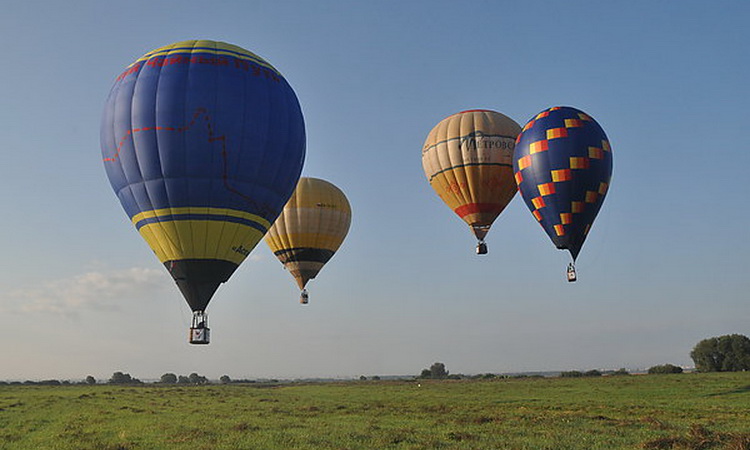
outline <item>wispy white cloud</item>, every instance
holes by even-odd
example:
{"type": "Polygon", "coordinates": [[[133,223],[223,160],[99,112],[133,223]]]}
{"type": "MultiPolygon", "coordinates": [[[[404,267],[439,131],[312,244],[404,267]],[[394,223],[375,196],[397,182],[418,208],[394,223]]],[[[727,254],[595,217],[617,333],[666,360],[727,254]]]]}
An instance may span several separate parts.
{"type": "Polygon", "coordinates": [[[253,262],[263,261],[266,259],[264,255],[259,252],[255,252],[251,253],[247,260],[253,262]]]}
{"type": "Polygon", "coordinates": [[[74,315],[84,310],[118,310],[118,299],[139,297],[168,287],[170,283],[165,283],[166,274],[162,270],[134,267],[122,270],[101,270],[89,271],[71,278],[48,281],[36,287],[28,287],[12,290],[3,295],[3,300],[0,304],[0,311],[20,313],[43,313],[65,315],[74,315]]]}

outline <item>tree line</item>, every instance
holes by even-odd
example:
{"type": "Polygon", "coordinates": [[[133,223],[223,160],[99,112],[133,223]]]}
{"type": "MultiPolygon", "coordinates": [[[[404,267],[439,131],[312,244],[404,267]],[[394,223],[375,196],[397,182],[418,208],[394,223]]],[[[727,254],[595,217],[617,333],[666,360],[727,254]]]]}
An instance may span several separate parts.
{"type": "MultiPolygon", "coordinates": [[[[702,340],[690,351],[690,356],[694,363],[697,372],[721,372],[744,371],[750,370],[750,338],[740,334],[731,334],[702,340]]],[[[484,374],[469,376],[458,374],[450,374],[443,362],[436,362],[428,368],[423,369],[416,379],[466,379],[508,377],[502,375],[484,374]]],[[[595,377],[605,375],[630,375],[626,369],[622,368],[615,371],[600,371],[595,369],[586,371],[564,371],[560,373],[560,377],[595,377]]],[[[650,374],[674,374],[683,372],[684,368],[668,363],[651,367],[646,371],[650,374]]]]}
{"type": "MultiPolygon", "coordinates": [[[[697,372],[713,372],[746,371],[750,370],[750,338],[740,334],[731,334],[701,340],[690,353],[697,372]]],[[[450,374],[443,362],[436,362],[428,368],[423,369],[415,378],[420,379],[483,379],[540,376],[542,375],[499,375],[490,373],[474,375],[450,374]]],[[[157,384],[200,385],[211,383],[206,377],[194,372],[186,376],[169,373],[163,374],[157,384]]],[[[10,382],[0,381],[0,384],[27,385],[93,385],[99,382],[89,374],[85,379],[78,382],[52,379],[38,381],[10,382]]],[[[595,369],[583,372],[579,371],[565,371],[560,373],[560,377],[593,377],[605,375],[630,375],[625,368],[614,371],[600,371],[595,369]]],[[[118,370],[107,380],[107,384],[124,385],[144,384],[141,380],[118,370]]],[[[663,364],[648,368],[648,374],[659,374],[682,373],[682,368],[672,364],[663,364]]],[[[244,383],[255,383],[256,380],[241,379],[233,380],[227,374],[219,378],[219,384],[244,383]]],[[[374,376],[370,378],[377,381],[381,377],[374,376]]],[[[359,380],[367,380],[366,376],[361,376],[359,380]]],[[[272,383],[279,380],[267,380],[272,383]]]]}

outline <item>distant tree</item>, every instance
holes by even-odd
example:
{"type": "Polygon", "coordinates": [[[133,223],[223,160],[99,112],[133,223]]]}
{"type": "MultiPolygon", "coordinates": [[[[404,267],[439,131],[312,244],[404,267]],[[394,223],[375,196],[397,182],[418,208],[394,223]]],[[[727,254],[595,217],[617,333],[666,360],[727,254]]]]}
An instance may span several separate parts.
{"type": "Polygon", "coordinates": [[[423,369],[420,374],[417,378],[427,379],[429,378],[438,379],[442,379],[447,378],[449,373],[446,369],[444,364],[440,362],[436,362],[428,369],[423,369]]]}
{"type": "Polygon", "coordinates": [[[662,365],[659,365],[651,367],[647,370],[649,374],[673,374],[682,373],[683,369],[681,367],[670,364],[666,364],[662,365]]]}
{"type": "Polygon", "coordinates": [[[588,377],[598,377],[602,376],[602,373],[598,370],[594,369],[592,370],[586,371],[583,375],[583,376],[588,377]]]}
{"type": "Polygon", "coordinates": [[[366,381],[367,379],[367,377],[363,375],[362,375],[358,378],[362,381],[366,381]]]}
{"type": "Polygon", "coordinates": [[[559,375],[562,377],[583,377],[584,375],[582,372],[578,371],[564,371],[559,375]]]}
{"type": "Polygon", "coordinates": [[[127,384],[131,382],[132,382],[132,377],[128,374],[118,371],[113,373],[109,380],[110,385],[111,384],[127,384]]]}
{"type": "Polygon", "coordinates": [[[739,371],[750,370],[750,339],[746,336],[738,334],[732,334],[701,340],[694,348],[689,355],[693,359],[696,369],[700,372],[710,372],[739,371]]]}
{"type": "Polygon", "coordinates": [[[183,375],[179,375],[178,378],[177,383],[180,384],[190,384],[190,381],[188,377],[183,375]]]}
{"type": "Polygon", "coordinates": [[[189,382],[192,384],[206,384],[208,380],[205,376],[202,376],[196,373],[191,373],[188,377],[189,382]]]}
{"type": "Polygon", "coordinates": [[[232,382],[231,378],[227,375],[222,375],[220,378],[220,383],[223,384],[229,384],[232,382]]]}
{"type": "Polygon", "coordinates": [[[173,373],[166,373],[162,375],[160,379],[160,383],[167,384],[174,384],[178,382],[177,376],[173,373]]]}
{"type": "Polygon", "coordinates": [[[111,384],[142,384],[141,380],[130,376],[130,374],[121,372],[117,372],[113,373],[108,382],[111,384]]]}
{"type": "Polygon", "coordinates": [[[372,380],[377,381],[381,380],[381,377],[376,375],[371,377],[372,380]]]}
{"type": "Polygon", "coordinates": [[[89,385],[93,385],[96,384],[96,380],[93,376],[89,375],[85,378],[85,383],[89,385]]]}
{"type": "Polygon", "coordinates": [[[439,379],[446,378],[449,373],[446,369],[444,364],[440,362],[434,362],[430,368],[431,378],[439,379]]]}

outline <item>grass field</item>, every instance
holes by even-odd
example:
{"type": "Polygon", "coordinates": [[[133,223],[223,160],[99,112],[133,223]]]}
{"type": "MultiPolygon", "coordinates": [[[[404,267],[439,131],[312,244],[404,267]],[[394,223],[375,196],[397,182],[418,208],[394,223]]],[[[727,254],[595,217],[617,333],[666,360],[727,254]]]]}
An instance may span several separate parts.
{"type": "Polygon", "coordinates": [[[541,449],[598,449],[635,448],[658,449],[750,449],[750,373],[647,375],[587,378],[530,378],[475,381],[383,381],[265,385],[144,386],[122,387],[110,385],[82,386],[0,386],[0,449],[261,449],[268,448],[335,449],[384,448],[541,449]]]}

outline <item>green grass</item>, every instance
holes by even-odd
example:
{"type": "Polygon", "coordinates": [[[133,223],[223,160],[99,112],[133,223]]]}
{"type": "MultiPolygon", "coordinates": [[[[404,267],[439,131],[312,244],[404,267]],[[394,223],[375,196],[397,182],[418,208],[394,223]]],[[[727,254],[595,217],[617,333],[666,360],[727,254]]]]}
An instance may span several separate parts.
{"type": "Polygon", "coordinates": [[[289,448],[314,449],[404,448],[425,449],[609,449],[624,448],[669,449],[750,449],[750,373],[628,376],[592,378],[499,379],[482,381],[358,382],[274,385],[144,386],[0,386],[0,449],[226,449],[289,448]]]}

